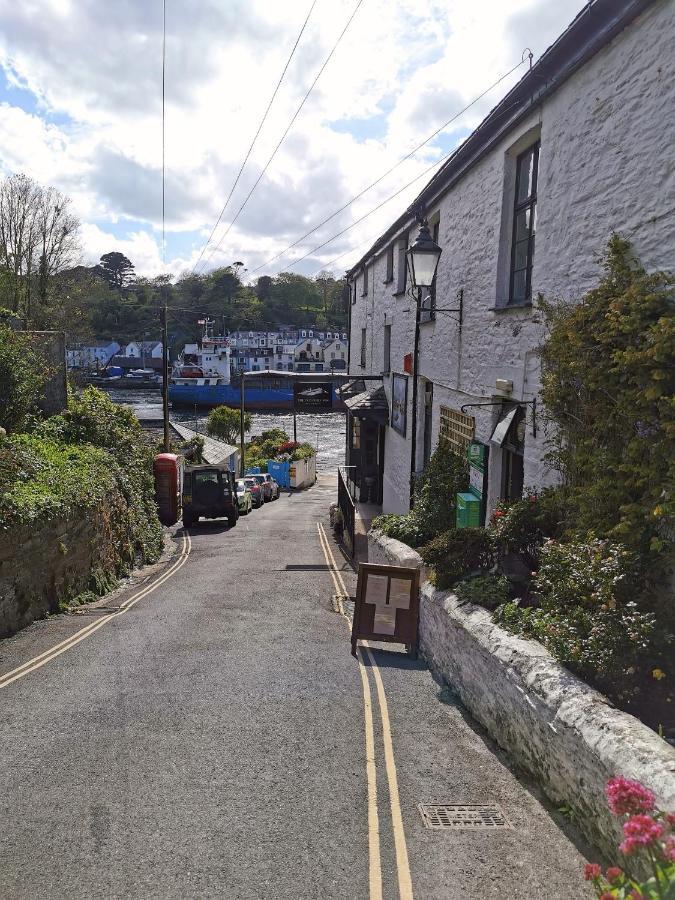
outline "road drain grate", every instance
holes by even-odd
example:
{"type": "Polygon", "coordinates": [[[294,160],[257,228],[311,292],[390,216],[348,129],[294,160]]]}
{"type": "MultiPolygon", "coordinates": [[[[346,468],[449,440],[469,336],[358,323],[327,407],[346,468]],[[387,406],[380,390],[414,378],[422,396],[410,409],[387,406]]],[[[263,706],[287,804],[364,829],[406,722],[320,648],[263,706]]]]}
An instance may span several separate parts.
{"type": "Polygon", "coordinates": [[[469,830],[508,829],[512,828],[501,809],[496,805],[446,804],[419,804],[419,810],[426,828],[434,830],[469,830]]]}

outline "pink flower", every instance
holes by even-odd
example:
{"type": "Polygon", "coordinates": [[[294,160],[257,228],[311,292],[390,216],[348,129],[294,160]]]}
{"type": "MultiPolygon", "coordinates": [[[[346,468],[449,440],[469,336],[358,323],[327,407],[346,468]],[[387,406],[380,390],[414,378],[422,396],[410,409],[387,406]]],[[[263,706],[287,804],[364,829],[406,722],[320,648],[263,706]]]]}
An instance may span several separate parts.
{"type": "Polygon", "coordinates": [[[629,895],[629,900],[646,900],[643,894],[637,890],[633,889],[629,895]]]}
{"type": "Polygon", "coordinates": [[[584,877],[586,881],[590,881],[600,877],[602,871],[600,865],[596,864],[586,864],[584,870],[584,877]]]}
{"type": "Polygon", "coordinates": [[[637,781],[630,780],[619,776],[609,780],[606,786],[606,795],[610,809],[615,815],[636,814],[650,811],[654,805],[654,794],[637,781]]]}
{"type": "Polygon", "coordinates": [[[663,850],[665,858],[670,862],[675,862],[675,837],[671,836],[666,839],[663,850]]]}
{"type": "Polygon", "coordinates": [[[667,814],[666,815],[666,820],[671,829],[675,829],[675,814],[669,813],[667,814]]]}
{"type": "Polygon", "coordinates": [[[603,892],[600,896],[600,900],[615,900],[615,895],[608,892],[603,892]]]}
{"type": "Polygon", "coordinates": [[[632,816],[628,821],[624,823],[623,830],[626,840],[622,843],[629,844],[631,849],[623,852],[631,852],[635,849],[647,846],[660,838],[664,832],[664,828],[662,824],[654,820],[651,816],[642,814],[632,816]]]}
{"type": "Polygon", "coordinates": [[[633,838],[628,838],[621,842],[619,846],[619,850],[625,855],[629,855],[640,848],[641,845],[633,838]]]}
{"type": "Polygon", "coordinates": [[[622,870],[618,867],[609,867],[606,872],[605,876],[607,880],[611,884],[620,879],[623,874],[622,870]]]}

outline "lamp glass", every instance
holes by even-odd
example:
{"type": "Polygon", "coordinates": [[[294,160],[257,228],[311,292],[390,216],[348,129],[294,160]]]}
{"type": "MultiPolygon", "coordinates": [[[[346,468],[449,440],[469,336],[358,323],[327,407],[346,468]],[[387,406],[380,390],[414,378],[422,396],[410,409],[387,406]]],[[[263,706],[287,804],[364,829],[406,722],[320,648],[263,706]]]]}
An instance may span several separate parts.
{"type": "Polygon", "coordinates": [[[441,248],[432,238],[426,222],[423,222],[418,235],[414,243],[406,252],[412,284],[416,287],[431,287],[435,275],[441,253],[441,248]]]}

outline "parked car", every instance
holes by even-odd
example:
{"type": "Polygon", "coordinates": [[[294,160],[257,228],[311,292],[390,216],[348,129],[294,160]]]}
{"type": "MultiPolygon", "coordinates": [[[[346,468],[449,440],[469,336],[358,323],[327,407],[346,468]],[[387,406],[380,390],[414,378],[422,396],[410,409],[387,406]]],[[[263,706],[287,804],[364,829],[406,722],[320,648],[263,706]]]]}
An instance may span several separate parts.
{"type": "Polygon", "coordinates": [[[277,481],[269,474],[264,474],[263,476],[268,484],[271,486],[270,499],[275,500],[280,497],[280,487],[277,481]]]}
{"type": "Polygon", "coordinates": [[[263,487],[255,478],[254,476],[248,476],[244,478],[245,485],[250,492],[252,497],[253,507],[258,508],[263,505],[264,501],[263,487]]]}
{"type": "Polygon", "coordinates": [[[253,508],[253,503],[252,494],[244,479],[241,479],[236,482],[236,488],[239,511],[241,515],[247,515],[253,508]]]}
{"type": "Polygon", "coordinates": [[[185,527],[191,527],[200,517],[213,518],[227,517],[230,527],[235,526],[239,516],[239,512],[234,475],[224,466],[211,465],[187,466],[184,473],[182,500],[183,511],[182,520],[185,527]]]}
{"type": "Polygon", "coordinates": [[[271,475],[263,474],[255,474],[252,476],[260,486],[262,490],[264,503],[270,501],[273,499],[273,492],[271,475]]]}

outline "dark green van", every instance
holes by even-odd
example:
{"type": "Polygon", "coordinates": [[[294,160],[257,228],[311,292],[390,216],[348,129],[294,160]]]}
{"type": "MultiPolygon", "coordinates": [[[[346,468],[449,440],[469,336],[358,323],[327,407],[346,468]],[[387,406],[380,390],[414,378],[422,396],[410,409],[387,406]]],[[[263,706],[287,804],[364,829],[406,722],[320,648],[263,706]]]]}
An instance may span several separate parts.
{"type": "Polygon", "coordinates": [[[209,518],[227,518],[230,526],[236,525],[239,515],[238,501],[234,474],[225,467],[216,465],[200,465],[186,467],[184,473],[182,501],[182,519],[184,527],[191,527],[200,517],[209,518]]]}

